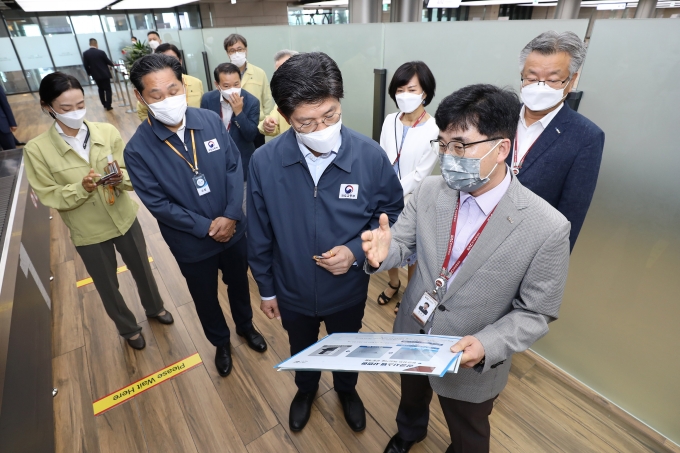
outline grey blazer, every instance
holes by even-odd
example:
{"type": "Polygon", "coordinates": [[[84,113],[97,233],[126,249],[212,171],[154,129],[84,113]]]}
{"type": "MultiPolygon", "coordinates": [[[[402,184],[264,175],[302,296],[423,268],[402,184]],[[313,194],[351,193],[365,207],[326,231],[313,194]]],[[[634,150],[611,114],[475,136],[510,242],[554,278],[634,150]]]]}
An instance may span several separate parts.
{"type": "Polygon", "coordinates": [[[427,333],[456,336],[474,335],[484,345],[486,361],[483,367],[460,369],[457,374],[447,374],[444,378],[430,377],[431,386],[436,393],[448,398],[477,403],[485,401],[499,394],[506,385],[513,353],[523,351],[548,332],[548,323],[557,319],[568,271],[570,224],[562,214],[526,188],[514,177],[482,234],[464,262],[447,292],[439,297],[440,304],[424,328],[411,316],[415,306],[425,291],[432,291],[446,252],[454,209],[458,199],[458,191],[449,188],[441,176],[429,176],[414,192],[398,220],[392,227],[392,241],[388,256],[378,269],[365,265],[368,274],[394,268],[414,252],[418,253],[417,269],[405,292],[394,326],[395,333],[427,333]]]}

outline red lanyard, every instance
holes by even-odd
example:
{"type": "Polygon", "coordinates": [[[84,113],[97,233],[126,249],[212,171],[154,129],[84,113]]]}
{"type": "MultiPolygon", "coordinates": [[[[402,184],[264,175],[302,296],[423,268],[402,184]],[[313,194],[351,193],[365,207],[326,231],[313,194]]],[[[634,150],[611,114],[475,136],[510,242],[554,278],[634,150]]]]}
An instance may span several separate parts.
{"type": "MultiPolygon", "coordinates": [[[[403,146],[405,139],[402,139],[401,145],[399,146],[396,159],[395,160],[392,164],[393,166],[399,162],[403,146]]],[[[426,115],[426,111],[424,110],[423,112],[412,125],[411,128],[415,128],[420,122],[424,117],[426,115]]],[[[395,135],[396,133],[396,120],[395,122],[395,135]]],[[[402,113],[402,117],[403,119],[403,115],[402,113]]],[[[398,118],[398,116],[394,118],[398,118]]],[[[396,140],[396,135],[395,138],[396,140]]]]}
{"type": "Polygon", "coordinates": [[[464,250],[449,270],[447,270],[446,266],[451,257],[455,241],[455,236],[460,205],[460,197],[455,212],[454,213],[447,250],[439,277],[435,281],[435,286],[438,288],[443,287],[459,268],[477,241],[495,211],[496,206],[487,217],[472,238],[464,250]]]}
{"type": "Polygon", "coordinates": [[[512,167],[512,171],[515,176],[518,175],[519,171],[522,167],[523,163],[529,152],[532,148],[536,141],[536,140],[532,143],[518,164],[517,160],[517,156],[519,151],[518,144],[518,131],[514,141],[513,158],[512,167]]]}

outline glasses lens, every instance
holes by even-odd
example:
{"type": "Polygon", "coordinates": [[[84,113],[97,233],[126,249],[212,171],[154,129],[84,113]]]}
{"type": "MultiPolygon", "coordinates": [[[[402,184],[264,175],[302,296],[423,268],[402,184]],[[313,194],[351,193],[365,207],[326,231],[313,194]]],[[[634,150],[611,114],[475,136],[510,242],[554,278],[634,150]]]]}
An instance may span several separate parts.
{"type": "Polygon", "coordinates": [[[332,126],[336,124],[340,120],[341,114],[337,113],[325,118],[324,119],[323,121],[326,126],[332,126]]]}

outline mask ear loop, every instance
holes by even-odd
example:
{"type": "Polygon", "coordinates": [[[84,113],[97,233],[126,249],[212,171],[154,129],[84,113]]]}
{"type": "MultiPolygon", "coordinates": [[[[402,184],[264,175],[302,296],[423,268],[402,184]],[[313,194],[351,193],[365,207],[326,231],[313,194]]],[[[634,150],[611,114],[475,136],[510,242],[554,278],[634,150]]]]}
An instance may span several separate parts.
{"type": "MultiPolygon", "coordinates": [[[[503,139],[501,139],[498,143],[491,148],[481,159],[480,157],[480,167],[481,165],[481,160],[485,158],[501,143],[502,143],[503,139]]],[[[496,162],[496,163],[492,169],[488,174],[486,177],[482,178],[483,179],[488,179],[490,176],[495,170],[498,165],[498,162],[496,162]]]]}

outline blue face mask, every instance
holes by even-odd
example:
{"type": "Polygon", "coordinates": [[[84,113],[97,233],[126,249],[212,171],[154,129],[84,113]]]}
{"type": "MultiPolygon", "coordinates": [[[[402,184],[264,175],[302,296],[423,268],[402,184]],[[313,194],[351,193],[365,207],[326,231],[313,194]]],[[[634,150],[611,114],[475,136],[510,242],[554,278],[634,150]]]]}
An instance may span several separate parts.
{"type": "Polygon", "coordinates": [[[480,172],[481,160],[490,154],[502,141],[500,141],[490,149],[485,155],[480,158],[468,158],[445,154],[440,154],[439,156],[442,175],[448,186],[452,189],[468,193],[476,191],[484,185],[489,182],[489,177],[497,167],[498,162],[493,168],[486,177],[482,178],[480,172]]]}

